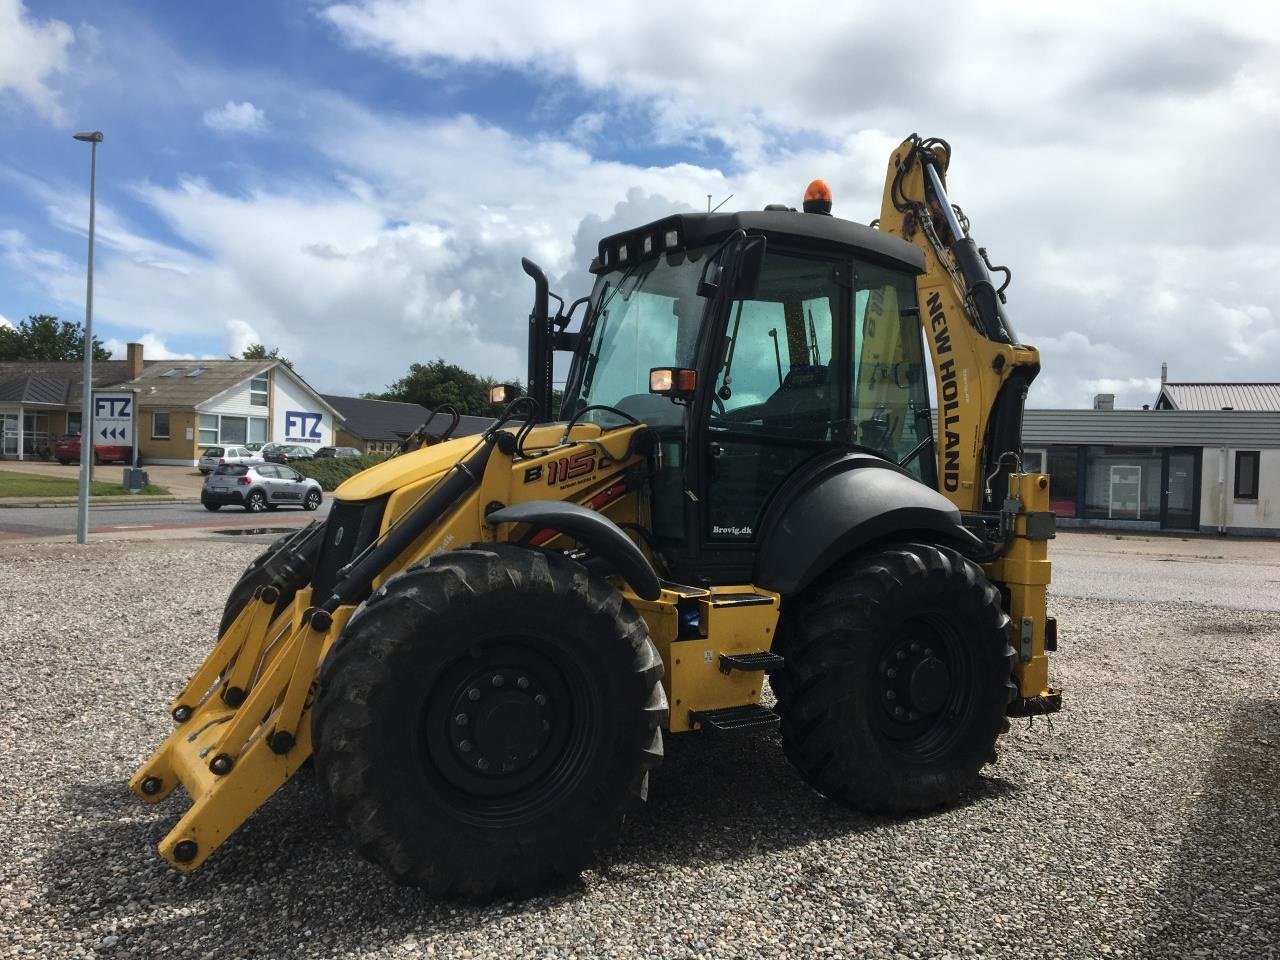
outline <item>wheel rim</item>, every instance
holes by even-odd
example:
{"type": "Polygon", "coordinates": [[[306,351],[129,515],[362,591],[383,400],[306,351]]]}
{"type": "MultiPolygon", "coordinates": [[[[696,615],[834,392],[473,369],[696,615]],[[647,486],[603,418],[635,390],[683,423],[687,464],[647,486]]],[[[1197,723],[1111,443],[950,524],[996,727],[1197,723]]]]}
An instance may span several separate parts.
{"type": "Polygon", "coordinates": [[[266,505],[265,500],[260,493],[252,493],[249,498],[249,508],[251,512],[260,512],[264,510],[266,505]]]}
{"type": "Polygon", "coordinates": [[[900,754],[924,763],[946,754],[963,731],[976,707],[978,693],[974,688],[974,650],[945,619],[935,614],[922,614],[907,619],[897,626],[881,649],[876,675],[878,704],[874,723],[881,737],[900,754]]]}
{"type": "Polygon", "coordinates": [[[306,509],[315,510],[319,505],[321,497],[314,492],[308,494],[305,503],[306,509]]]}
{"type": "Polygon", "coordinates": [[[454,808],[457,817],[481,827],[500,827],[523,823],[541,816],[575,791],[601,740],[599,699],[576,657],[559,645],[530,637],[503,639],[473,647],[469,655],[442,672],[426,698],[420,742],[423,773],[431,787],[454,808]]]}

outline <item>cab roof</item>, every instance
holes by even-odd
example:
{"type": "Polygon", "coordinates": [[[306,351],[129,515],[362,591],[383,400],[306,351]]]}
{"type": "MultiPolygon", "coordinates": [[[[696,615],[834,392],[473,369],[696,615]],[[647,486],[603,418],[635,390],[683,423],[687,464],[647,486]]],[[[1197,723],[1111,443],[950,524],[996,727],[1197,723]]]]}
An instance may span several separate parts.
{"type": "Polygon", "coordinates": [[[592,264],[593,273],[672,249],[696,247],[719,242],[737,230],[784,239],[797,246],[827,249],[840,248],[869,261],[915,273],[922,273],[925,268],[923,252],[915,245],[872,227],[835,217],[786,209],[755,211],[677,214],[602,239],[599,244],[597,262],[592,264]],[[625,259],[619,253],[624,244],[627,251],[625,259]],[[670,243],[672,231],[676,242],[670,243]]]}

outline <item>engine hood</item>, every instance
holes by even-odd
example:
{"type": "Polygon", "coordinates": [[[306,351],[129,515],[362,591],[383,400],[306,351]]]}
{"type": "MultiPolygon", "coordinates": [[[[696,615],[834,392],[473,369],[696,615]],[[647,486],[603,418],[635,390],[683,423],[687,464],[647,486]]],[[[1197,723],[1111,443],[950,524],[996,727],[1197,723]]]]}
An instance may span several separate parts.
{"type": "Polygon", "coordinates": [[[450,440],[395,457],[367,469],[343,482],[333,494],[334,499],[340,501],[363,501],[385,495],[447,470],[479,442],[479,436],[468,436],[450,440]]]}

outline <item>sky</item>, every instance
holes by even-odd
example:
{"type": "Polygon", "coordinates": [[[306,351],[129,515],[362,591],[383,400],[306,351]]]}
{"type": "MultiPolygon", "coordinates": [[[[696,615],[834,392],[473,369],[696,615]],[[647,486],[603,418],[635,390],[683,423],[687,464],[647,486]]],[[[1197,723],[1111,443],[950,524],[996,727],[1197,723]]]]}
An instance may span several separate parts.
{"type": "Polygon", "coordinates": [[[150,358],[223,356],[256,341],[282,350],[315,388],[341,394],[383,389],[413,363],[440,357],[491,377],[522,377],[531,284],[519,267],[522,255],[541,263],[558,293],[574,298],[590,288],[586,269],[600,236],[680,210],[706,209],[707,196],[742,210],[798,201],[811,178],[824,177],[834,190],[835,214],[866,223],[877,215],[889,152],[910,132],[948,139],[954,150],[948,190],[971,218],[975,239],[1014,272],[1007,310],[1021,339],[1040,348],[1043,370],[1028,401],[1035,407],[1084,407],[1097,392],[1114,392],[1121,407],[1154,401],[1164,361],[1173,380],[1280,380],[1280,14],[1272,4],[1243,2],[902,4],[897,2],[648,3],[229,0],[215,4],[0,0],[0,323],[40,313],[84,319],[89,149],[70,134],[99,128],[94,329],[114,351],[141,340],[150,358]]]}

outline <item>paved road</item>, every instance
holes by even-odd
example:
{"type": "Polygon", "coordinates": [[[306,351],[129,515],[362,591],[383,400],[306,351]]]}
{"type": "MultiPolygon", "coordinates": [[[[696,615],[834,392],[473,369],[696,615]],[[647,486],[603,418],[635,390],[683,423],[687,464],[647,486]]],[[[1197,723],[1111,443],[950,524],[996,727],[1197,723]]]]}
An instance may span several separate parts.
{"type": "MultiPolygon", "coordinates": [[[[328,498],[314,514],[296,509],[284,509],[254,515],[228,506],[215,513],[207,511],[198,503],[164,503],[90,507],[90,532],[100,534],[135,530],[210,529],[299,526],[328,514],[329,502],[328,498]]],[[[0,508],[0,541],[74,534],[76,530],[76,507],[58,507],[0,508]]]]}
{"type": "Polygon", "coordinates": [[[1063,535],[1051,550],[1054,575],[1050,595],[1090,599],[1194,604],[1241,610],[1280,611],[1280,544],[1212,539],[1119,541],[1103,535],[1063,535]]]}

